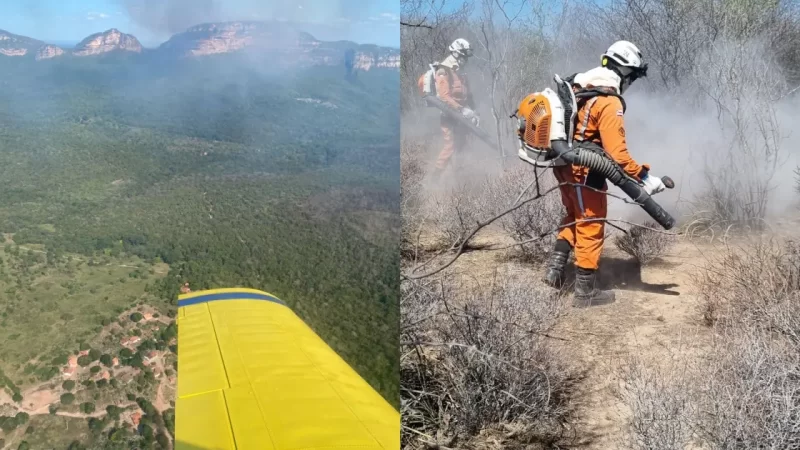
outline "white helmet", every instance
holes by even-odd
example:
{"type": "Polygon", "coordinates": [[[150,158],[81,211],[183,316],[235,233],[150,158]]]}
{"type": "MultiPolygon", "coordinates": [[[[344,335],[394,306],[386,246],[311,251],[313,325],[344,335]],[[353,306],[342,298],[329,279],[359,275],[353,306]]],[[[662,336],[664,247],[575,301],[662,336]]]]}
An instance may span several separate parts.
{"type": "Polygon", "coordinates": [[[643,62],[641,51],[635,45],[628,41],[621,40],[612,44],[602,56],[602,66],[607,67],[617,72],[622,79],[622,84],[620,88],[620,94],[634,81],[639,77],[646,76],[647,72],[647,64],[643,62]]]}
{"type": "Polygon", "coordinates": [[[472,49],[468,41],[462,38],[458,38],[449,46],[449,50],[452,56],[455,57],[459,64],[459,65],[463,65],[469,57],[473,55],[472,49]]]}

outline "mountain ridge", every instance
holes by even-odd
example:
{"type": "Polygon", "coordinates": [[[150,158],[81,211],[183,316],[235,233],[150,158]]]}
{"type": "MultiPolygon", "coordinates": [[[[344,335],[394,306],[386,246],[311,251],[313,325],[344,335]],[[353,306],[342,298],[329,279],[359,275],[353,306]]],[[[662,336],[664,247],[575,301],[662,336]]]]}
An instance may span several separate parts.
{"type": "Polygon", "coordinates": [[[80,41],[72,50],[32,38],[0,30],[0,55],[11,57],[33,57],[38,61],[66,56],[85,57],[114,53],[147,54],[169,59],[200,58],[222,54],[239,53],[269,57],[271,62],[279,66],[314,65],[345,65],[353,70],[368,71],[376,68],[399,69],[400,57],[399,49],[371,44],[360,44],[350,41],[322,41],[297,26],[281,22],[243,21],[200,23],[172,36],[154,49],[145,48],[134,35],[124,33],[115,28],[93,34],[80,41]]]}

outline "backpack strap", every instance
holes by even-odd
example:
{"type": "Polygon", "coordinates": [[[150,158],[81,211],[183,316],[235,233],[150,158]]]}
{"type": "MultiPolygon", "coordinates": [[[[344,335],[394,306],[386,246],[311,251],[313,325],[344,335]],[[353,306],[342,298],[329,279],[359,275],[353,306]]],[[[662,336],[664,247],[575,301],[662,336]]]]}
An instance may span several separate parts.
{"type": "Polygon", "coordinates": [[[435,78],[436,74],[440,68],[444,70],[447,75],[448,79],[448,86],[452,87],[453,81],[452,69],[450,67],[443,65],[439,63],[435,63],[434,66],[435,70],[434,75],[435,78]]]}
{"type": "Polygon", "coordinates": [[[579,104],[579,111],[584,103],[586,106],[585,111],[585,115],[583,119],[580,124],[579,131],[580,134],[579,141],[585,141],[586,139],[585,133],[588,126],[588,123],[590,116],[591,109],[599,96],[595,95],[580,103],[579,104]]]}
{"type": "Polygon", "coordinates": [[[580,125],[580,135],[579,140],[582,141],[591,140],[597,136],[585,136],[591,109],[599,96],[613,96],[620,99],[623,109],[623,114],[626,110],[626,104],[623,97],[615,93],[594,88],[579,91],[575,94],[577,106],[579,111],[586,104],[586,114],[580,125]]]}

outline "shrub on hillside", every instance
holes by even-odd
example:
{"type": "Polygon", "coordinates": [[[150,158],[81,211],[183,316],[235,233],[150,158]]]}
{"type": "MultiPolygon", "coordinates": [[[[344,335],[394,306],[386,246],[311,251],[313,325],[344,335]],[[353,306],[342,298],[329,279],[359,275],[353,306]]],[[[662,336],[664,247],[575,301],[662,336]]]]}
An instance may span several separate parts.
{"type": "Polygon", "coordinates": [[[422,143],[406,139],[401,144],[401,169],[400,173],[402,230],[401,231],[401,252],[409,257],[413,256],[413,252],[416,245],[415,239],[421,224],[421,207],[423,202],[422,193],[422,182],[425,175],[425,170],[420,159],[425,147],[422,143]]]}
{"type": "Polygon", "coordinates": [[[488,195],[488,183],[473,180],[468,183],[464,183],[448,191],[431,194],[425,207],[425,221],[431,225],[435,237],[439,246],[448,247],[460,245],[469,233],[475,229],[479,221],[484,220],[490,216],[493,210],[488,195]]]}
{"type": "Polygon", "coordinates": [[[423,434],[403,433],[403,444],[409,448],[425,447],[419,436],[438,436],[442,446],[469,447],[468,441],[488,429],[505,425],[517,429],[516,436],[503,445],[513,446],[513,439],[535,439],[541,442],[555,442],[562,431],[561,426],[568,410],[566,402],[572,373],[562,354],[556,354],[542,335],[555,321],[563,308],[556,293],[528,280],[504,275],[502,284],[474,289],[455,282],[452,278],[417,283],[403,282],[401,338],[402,353],[401,368],[402,421],[404,429],[411,429],[423,434]],[[444,291],[435,290],[441,281],[444,291]]]}
{"type": "MultiPolygon", "coordinates": [[[[557,187],[557,182],[550,171],[539,170],[539,191],[534,183],[520,199],[520,203],[541,194],[542,197],[524,204],[518,208],[500,218],[499,223],[506,232],[518,242],[533,241],[517,246],[525,259],[534,261],[541,260],[551,249],[555,241],[557,233],[552,233],[561,223],[565,212],[558,189],[545,194],[548,190],[557,187]]],[[[520,192],[535,178],[534,167],[520,164],[506,171],[498,178],[488,184],[490,200],[489,204],[493,205],[492,214],[498,214],[510,208],[519,196],[520,192]]]]}
{"type": "Polygon", "coordinates": [[[702,301],[714,306],[701,309],[705,314],[710,308],[714,313],[708,322],[713,327],[714,339],[706,357],[695,366],[681,367],[665,376],[652,370],[640,370],[637,376],[626,379],[628,403],[633,412],[632,440],[637,448],[682,448],[700,441],[708,448],[797,448],[800,443],[800,353],[800,245],[790,242],[761,241],[738,248],[727,248],[712,258],[698,276],[696,282],[702,301]]]}
{"type": "Polygon", "coordinates": [[[620,235],[615,238],[614,243],[618,249],[633,257],[642,265],[646,265],[666,253],[675,242],[675,236],[658,231],[661,227],[656,223],[647,221],[641,226],[633,226],[628,230],[626,234],[620,235]]]}
{"type": "Polygon", "coordinates": [[[65,393],[60,396],[60,400],[61,404],[65,405],[69,405],[73,403],[75,399],[75,396],[71,393],[65,393]]]}
{"type": "Polygon", "coordinates": [[[81,409],[84,413],[89,414],[93,413],[95,410],[95,404],[91,402],[86,402],[81,404],[81,409]]]}

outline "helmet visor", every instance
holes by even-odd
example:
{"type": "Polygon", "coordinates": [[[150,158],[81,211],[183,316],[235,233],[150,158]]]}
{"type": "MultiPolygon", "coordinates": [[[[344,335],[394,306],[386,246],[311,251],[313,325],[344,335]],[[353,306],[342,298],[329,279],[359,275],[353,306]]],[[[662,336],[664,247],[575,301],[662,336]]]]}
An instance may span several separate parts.
{"type": "Polygon", "coordinates": [[[631,73],[627,76],[630,80],[630,84],[634,81],[639,78],[646,77],[647,75],[648,65],[644,64],[642,67],[633,69],[631,73]]]}

